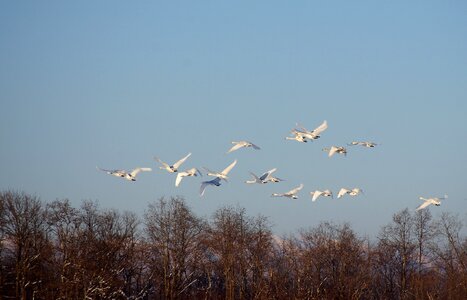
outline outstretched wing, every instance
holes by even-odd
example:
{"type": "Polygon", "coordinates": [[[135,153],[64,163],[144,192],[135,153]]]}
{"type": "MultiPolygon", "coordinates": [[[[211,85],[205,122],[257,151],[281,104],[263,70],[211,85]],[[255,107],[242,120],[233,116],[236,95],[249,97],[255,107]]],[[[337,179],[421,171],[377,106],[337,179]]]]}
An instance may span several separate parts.
{"type": "Polygon", "coordinates": [[[118,171],[116,170],[111,170],[103,169],[97,166],[96,165],[96,169],[107,173],[110,174],[113,172],[118,171]]]}
{"type": "Polygon", "coordinates": [[[226,168],[221,172],[221,174],[226,175],[227,175],[236,164],[237,162],[237,160],[236,160],[233,162],[226,168]]]}
{"type": "Polygon", "coordinates": [[[326,119],[322,124],[312,131],[313,134],[315,135],[319,135],[328,128],[328,127],[326,119]]]}
{"type": "Polygon", "coordinates": [[[274,168],[270,170],[261,175],[260,179],[263,181],[264,181],[271,177],[271,174],[277,170],[277,168],[274,168]]]}
{"type": "Polygon", "coordinates": [[[346,194],[349,190],[345,188],[341,188],[339,191],[337,198],[339,198],[346,194]]]}
{"type": "Polygon", "coordinates": [[[101,171],[105,172],[110,175],[121,176],[123,177],[126,173],[126,171],[124,170],[117,170],[119,169],[112,170],[102,169],[96,166],[97,169],[101,171]]]}
{"type": "Polygon", "coordinates": [[[293,189],[286,193],[288,195],[293,195],[297,193],[303,188],[303,184],[300,184],[299,186],[293,189]]]}
{"type": "Polygon", "coordinates": [[[174,168],[177,169],[178,169],[181,164],[190,156],[191,156],[191,153],[190,153],[187,155],[186,156],[175,163],[173,165],[174,168]]]}
{"type": "Polygon", "coordinates": [[[161,160],[157,157],[154,157],[155,161],[156,160],[164,166],[164,168],[169,168],[170,166],[166,163],[161,160]]]}
{"type": "Polygon", "coordinates": [[[261,178],[264,176],[262,176],[258,178],[258,176],[252,172],[249,172],[253,177],[256,182],[264,180],[261,178]]]}
{"type": "Polygon", "coordinates": [[[175,186],[178,187],[180,183],[184,176],[184,172],[179,172],[181,173],[178,173],[176,177],[175,186]]]}
{"type": "Polygon", "coordinates": [[[135,168],[135,169],[131,171],[130,175],[133,177],[135,177],[139,172],[144,171],[152,171],[152,169],[150,168],[135,168]]]}
{"type": "Polygon", "coordinates": [[[334,146],[332,146],[329,151],[329,152],[328,156],[330,157],[332,156],[337,152],[338,148],[334,146]]]}
{"type": "Polygon", "coordinates": [[[249,142],[254,149],[256,150],[260,150],[261,148],[258,146],[250,142],[249,142]]]}
{"type": "Polygon", "coordinates": [[[313,202],[317,200],[318,198],[322,193],[322,192],[317,190],[314,192],[310,192],[310,193],[312,196],[312,200],[313,202]]]}
{"type": "Polygon", "coordinates": [[[241,142],[231,142],[236,144],[230,148],[227,152],[228,153],[235,151],[245,146],[245,144],[241,142]]]}
{"type": "Polygon", "coordinates": [[[420,206],[416,208],[416,211],[423,209],[430,205],[432,203],[429,201],[425,201],[425,202],[420,205],[420,206]]]}
{"type": "Polygon", "coordinates": [[[309,132],[307,133],[311,132],[304,127],[304,126],[297,122],[296,125],[297,129],[306,133],[309,132]]]}
{"type": "Polygon", "coordinates": [[[205,190],[207,186],[211,184],[209,181],[204,181],[206,182],[202,182],[202,185],[201,183],[199,194],[200,192],[200,197],[204,195],[205,190]]]}
{"type": "Polygon", "coordinates": [[[201,186],[200,187],[200,196],[203,196],[206,188],[209,185],[214,185],[219,186],[221,178],[220,177],[216,177],[216,178],[210,181],[206,181],[202,182],[201,186]]]}

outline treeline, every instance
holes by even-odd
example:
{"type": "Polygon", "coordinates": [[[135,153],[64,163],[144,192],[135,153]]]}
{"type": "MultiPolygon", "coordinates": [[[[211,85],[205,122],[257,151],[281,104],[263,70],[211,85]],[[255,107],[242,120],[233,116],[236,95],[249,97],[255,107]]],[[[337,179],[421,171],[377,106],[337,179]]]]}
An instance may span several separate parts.
{"type": "Polygon", "coordinates": [[[220,207],[209,220],[196,216],[181,198],[160,199],[149,205],[143,218],[139,219],[134,213],[100,209],[95,202],[84,201],[79,208],[72,207],[67,199],[44,204],[35,196],[17,192],[5,191],[0,194],[0,300],[7,299],[465,299],[467,292],[467,239],[461,235],[462,221],[454,215],[444,214],[438,219],[433,219],[428,209],[412,213],[406,209],[394,214],[392,222],[382,228],[374,241],[358,235],[348,224],[322,223],[317,227],[300,230],[293,235],[279,238],[273,235],[269,220],[264,216],[249,217],[242,207],[220,207]]]}

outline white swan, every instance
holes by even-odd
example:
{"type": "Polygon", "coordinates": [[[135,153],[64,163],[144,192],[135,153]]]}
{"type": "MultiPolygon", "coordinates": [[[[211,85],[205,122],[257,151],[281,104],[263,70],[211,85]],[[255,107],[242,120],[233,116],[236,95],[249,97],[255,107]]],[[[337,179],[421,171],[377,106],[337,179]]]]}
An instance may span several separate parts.
{"type": "Polygon", "coordinates": [[[326,130],[328,127],[326,119],[325,121],[315,129],[311,131],[307,130],[306,128],[299,124],[298,123],[296,124],[299,129],[298,130],[304,137],[308,139],[313,140],[320,138],[320,134],[326,130]]]}
{"type": "Polygon", "coordinates": [[[236,164],[237,162],[237,160],[236,160],[233,162],[221,172],[215,172],[210,170],[205,167],[202,167],[209,173],[206,173],[210,176],[213,176],[218,177],[227,181],[228,176],[227,175],[236,164]]]}
{"type": "Polygon", "coordinates": [[[329,197],[329,196],[333,197],[333,196],[332,192],[328,189],[325,189],[327,190],[321,191],[317,190],[313,192],[310,192],[311,197],[312,195],[312,200],[313,202],[317,200],[319,196],[324,196],[329,197]]]}
{"type": "Polygon", "coordinates": [[[267,172],[269,174],[263,181],[266,183],[271,182],[276,183],[282,181],[284,181],[285,180],[277,177],[272,176],[272,173],[276,171],[277,169],[275,168],[267,172]]]}
{"type": "Polygon", "coordinates": [[[331,146],[331,148],[323,148],[322,150],[326,152],[328,152],[328,157],[332,157],[335,153],[342,154],[343,154],[345,157],[347,153],[347,149],[343,147],[339,146],[331,146]]]}
{"type": "Polygon", "coordinates": [[[420,200],[424,200],[424,204],[423,202],[418,208],[417,206],[416,211],[423,209],[432,204],[436,206],[440,206],[441,205],[441,201],[439,200],[443,200],[448,198],[448,195],[443,196],[445,197],[437,197],[429,198],[419,197],[420,200]]]}
{"type": "Polygon", "coordinates": [[[372,142],[364,141],[353,141],[347,145],[350,145],[348,146],[360,145],[368,148],[372,148],[378,145],[378,144],[372,142]]]}
{"type": "Polygon", "coordinates": [[[125,178],[127,180],[132,181],[136,181],[136,177],[139,172],[144,171],[152,171],[152,169],[150,168],[136,168],[129,172],[128,172],[124,170],[110,170],[102,169],[96,166],[97,169],[101,171],[105,172],[110,175],[114,175],[113,176],[125,178]]]}
{"type": "Polygon", "coordinates": [[[292,136],[285,137],[286,140],[295,140],[299,142],[306,143],[307,141],[306,137],[305,137],[303,132],[299,131],[300,130],[293,129],[291,132],[292,136]]]}
{"type": "Polygon", "coordinates": [[[349,194],[351,196],[356,196],[363,192],[363,190],[359,188],[355,188],[351,189],[341,188],[339,192],[337,197],[338,199],[345,195],[345,194],[349,194]]]}
{"type": "Polygon", "coordinates": [[[201,184],[199,193],[201,198],[204,194],[206,187],[210,185],[213,186],[219,186],[222,184],[220,183],[221,179],[220,177],[217,177],[209,181],[203,181],[201,184]]]}
{"type": "Polygon", "coordinates": [[[260,150],[260,147],[248,141],[237,141],[239,142],[233,141],[232,144],[236,144],[230,148],[227,152],[228,153],[229,153],[244,147],[251,147],[255,149],[256,150],[260,150]]]}
{"type": "Polygon", "coordinates": [[[158,167],[160,168],[160,169],[168,171],[170,173],[178,172],[178,169],[182,163],[184,163],[187,158],[192,154],[190,153],[172,165],[170,165],[164,162],[157,157],[154,157],[154,159],[160,162],[163,166],[158,167]]]}
{"type": "Polygon", "coordinates": [[[198,173],[201,177],[202,176],[201,172],[197,169],[196,168],[193,168],[186,170],[182,172],[178,172],[178,173],[176,177],[175,186],[177,187],[179,186],[181,181],[184,178],[182,177],[193,176],[198,176],[198,173]]]}
{"type": "Polygon", "coordinates": [[[255,173],[250,172],[250,173],[253,177],[253,180],[249,180],[245,181],[245,183],[250,184],[258,183],[259,184],[265,184],[269,182],[276,182],[281,181],[276,178],[270,175],[278,169],[274,168],[264,173],[259,177],[254,174],[255,173]]]}
{"type": "Polygon", "coordinates": [[[303,184],[300,184],[299,186],[285,193],[274,193],[270,196],[277,197],[288,197],[294,199],[298,199],[298,197],[296,194],[303,188],[303,184]]]}

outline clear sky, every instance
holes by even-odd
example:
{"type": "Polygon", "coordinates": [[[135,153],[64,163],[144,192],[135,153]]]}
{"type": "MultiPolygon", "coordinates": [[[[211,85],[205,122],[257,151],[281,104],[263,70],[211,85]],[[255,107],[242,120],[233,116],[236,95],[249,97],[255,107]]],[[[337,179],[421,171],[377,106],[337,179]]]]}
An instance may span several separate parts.
{"type": "Polygon", "coordinates": [[[450,195],[439,207],[429,207],[435,217],[442,212],[452,212],[467,220],[467,1],[419,1],[28,1],[0,1],[0,190],[12,189],[38,195],[44,202],[68,197],[77,207],[83,199],[98,200],[101,207],[143,213],[148,203],[164,196],[183,196],[196,214],[208,217],[218,208],[226,204],[244,207],[249,215],[262,214],[269,217],[277,234],[296,232],[298,228],[314,226],[322,221],[349,222],[358,233],[375,235],[381,226],[390,222],[392,214],[407,207],[413,210],[422,202],[417,197],[450,195]],[[189,152],[193,154],[181,168],[206,167],[219,171],[238,158],[238,164],[231,172],[230,181],[218,188],[209,188],[202,199],[198,194],[200,182],[208,177],[184,179],[179,189],[174,186],[175,176],[159,169],[153,155],[173,163],[189,152]],[[312,129],[327,119],[329,127],[318,141],[305,144],[284,140],[297,121],[312,129]],[[330,188],[336,194],[341,187],[360,187],[366,193],[361,197],[336,199],[321,198],[311,203],[310,190],[330,188]],[[328,157],[320,149],[332,145],[344,145],[353,140],[369,140],[382,144],[374,149],[352,147],[346,157],[328,157]],[[109,169],[154,168],[153,172],[140,174],[137,182],[128,182],[96,170],[96,166],[109,169]],[[250,172],[261,173],[274,167],[278,168],[275,175],[287,180],[277,184],[245,185],[250,172]],[[262,150],[244,149],[225,155],[234,140],[250,140],[260,146],[262,150]],[[305,184],[297,200],[270,197],[272,192],[286,192],[301,183],[305,184]]]}

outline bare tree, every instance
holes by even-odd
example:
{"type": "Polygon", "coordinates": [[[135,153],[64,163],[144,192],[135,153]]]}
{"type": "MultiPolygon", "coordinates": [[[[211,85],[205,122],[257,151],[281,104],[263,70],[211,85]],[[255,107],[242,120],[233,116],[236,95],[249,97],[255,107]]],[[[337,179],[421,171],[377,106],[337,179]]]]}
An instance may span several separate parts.
{"type": "Polygon", "coordinates": [[[357,237],[348,224],[344,224],[340,226],[329,223],[321,223],[318,227],[308,230],[300,230],[302,266],[303,272],[300,277],[300,281],[304,283],[300,287],[300,297],[307,298],[319,299],[323,297],[337,299],[359,299],[368,294],[369,282],[369,277],[368,275],[370,266],[367,257],[367,251],[365,240],[357,237]]]}
{"type": "Polygon", "coordinates": [[[388,278],[392,284],[396,283],[396,294],[388,295],[404,299],[408,298],[410,294],[410,279],[415,269],[415,265],[416,257],[415,253],[416,245],[413,235],[413,220],[408,208],[400,212],[393,215],[393,223],[387,225],[383,227],[378,237],[379,241],[378,245],[381,263],[390,263],[384,267],[388,268],[385,275],[396,276],[396,281],[393,281],[393,278],[388,278]]]}
{"type": "Polygon", "coordinates": [[[194,285],[198,279],[194,276],[198,271],[198,261],[200,249],[199,245],[204,227],[204,222],[193,214],[182,198],[170,198],[167,202],[163,197],[156,202],[149,205],[148,210],[145,215],[145,229],[146,235],[151,251],[151,268],[155,281],[155,287],[161,291],[161,297],[168,299],[175,299],[190,296],[190,287],[194,285]]]}
{"type": "Polygon", "coordinates": [[[443,213],[436,224],[439,232],[439,239],[434,248],[437,259],[435,263],[439,271],[443,276],[441,298],[452,299],[463,299],[467,293],[467,238],[462,239],[460,235],[462,228],[462,222],[454,215],[447,213],[443,213]]]}
{"type": "Polygon", "coordinates": [[[6,244],[5,249],[5,256],[14,264],[7,266],[12,272],[6,276],[13,275],[14,285],[15,283],[14,294],[15,299],[26,299],[41,295],[47,297],[46,292],[43,287],[46,277],[41,279],[40,273],[47,274],[45,263],[45,257],[49,255],[48,251],[50,248],[46,237],[44,215],[41,202],[37,197],[28,195],[24,193],[11,192],[7,191],[0,194],[0,200],[4,209],[4,222],[1,228],[4,243],[6,244]]]}

